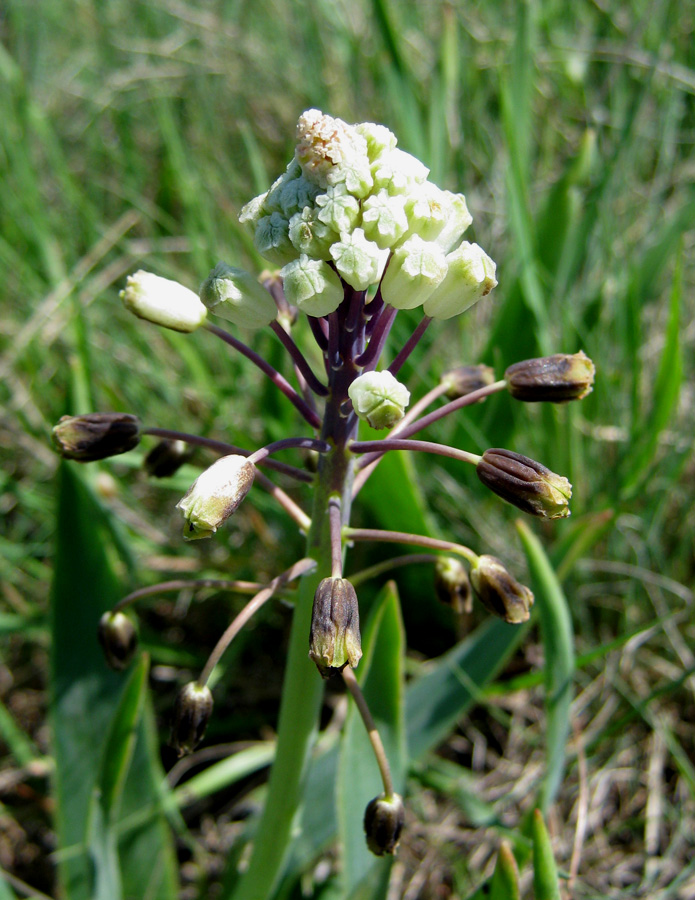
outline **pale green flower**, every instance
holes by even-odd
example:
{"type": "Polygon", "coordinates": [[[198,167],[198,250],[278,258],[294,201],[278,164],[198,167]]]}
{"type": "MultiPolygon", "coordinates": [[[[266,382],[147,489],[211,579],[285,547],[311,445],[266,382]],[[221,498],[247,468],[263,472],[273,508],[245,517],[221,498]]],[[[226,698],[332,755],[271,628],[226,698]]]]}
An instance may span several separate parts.
{"type": "Polygon", "coordinates": [[[213,313],[241,327],[255,329],[267,325],[277,317],[277,307],[271,295],[257,280],[252,274],[242,269],[229,266],[219,262],[201,287],[201,298],[206,307],[213,313]]]}
{"type": "Polygon", "coordinates": [[[387,370],[377,372],[371,371],[358,376],[348,387],[348,396],[352,401],[355,412],[360,419],[367,421],[371,427],[377,429],[390,428],[402,418],[410,399],[410,392],[387,370]]]}
{"type": "Polygon", "coordinates": [[[411,309],[422,305],[444,279],[448,267],[444,253],[437,244],[424,241],[419,235],[414,235],[394,250],[392,256],[381,283],[381,292],[385,303],[398,309],[411,309]]]}
{"type": "Polygon", "coordinates": [[[314,316],[325,316],[337,309],[343,298],[343,287],[339,277],[325,261],[311,259],[303,253],[299,258],[286,265],[281,271],[285,295],[289,303],[296,306],[306,314],[314,316]]]}
{"type": "Polygon", "coordinates": [[[448,319],[463,312],[489,293],[498,284],[495,277],[496,265],[485,252],[476,244],[463,242],[460,247],[446,256],[448,267],[446,276],[424,304],[424,311],[426,315],[439,319],[448,319]]]}
{"type": "Polygon", "coordinates": [[[357,290],[364,290],[381,279],[388,256],[388,250],[381,250],[375,242],[366,239],[363,229],[357,228],[350,234],[342,234],[341,239],[330,248],[331,255],[342,278],[352,287],[357,290]]]}
{"type": "Polygon", "coordinates": [[[406,231],[408,227],[408,219],[405,212],[406,197],[402,195],[391,196],[386,190],[381,190],[366,199],[363,203],[362,212],[362,227],[368,239],[373,240],[380,248],[391,248],[406,231]]]}

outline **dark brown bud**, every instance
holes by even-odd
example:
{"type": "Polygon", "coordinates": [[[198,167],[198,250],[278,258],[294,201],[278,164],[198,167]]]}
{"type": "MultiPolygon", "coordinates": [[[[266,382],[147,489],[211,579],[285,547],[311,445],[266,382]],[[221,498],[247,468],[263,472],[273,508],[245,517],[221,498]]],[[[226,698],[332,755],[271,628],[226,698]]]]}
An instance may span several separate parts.
{"type": "Polygon", "coordinates": [[[554,518],[570,516],[568,501],[572,493],[572,487],[567,479],[554,473],[541,464],[520,454],[504,449],[490,449],[485,451],[477,466],[477,474],[482,483],[505,500],[527,513],[541,517],[554,518]]]}
{"type": "Polygon", "coordinates": [[[548,402],[561,403],[582,399],[592,391],[595,372],[594,363],[580,350],[577,354],[558,354],[547,357],[531,359],[519,362],[509,367],[505,373],[509,393],[516,399],[527,402],[548,402]]]}
{"type": "Polygon", "coordinates": [[[122,612],[109,612],[103,614],[99,622],[97,635],[105,656],[107,664],[116,671],[120,671],[126,668],[134,656],[138,643],[136,627],[130,618],[122,612]]]}
{"type": "Polygon", "coordinates": [[[311,623],[309,656],[316,664],[319,671],[324,678],[337,674],[349,663],[352,668],[356,667],[362,655],[359,622],[359,610],[357,597],[353,586],[346,578],[324,578],[319,584],[315,592],[311,623]]]}
{"type": "Polygon", "coordinates": [[[157,443],[150,451],[144,459],[143,466],[148,475],[158,478],[170,477],[176,473],[181,466],[191,458],[192,450],[184,441],[165,439],[157,443]]]}
{"type": "Polygon", "coordinates": [[[519,624],[528,620],[535,599],[531,590],[517,581],[498,558],[488,555],[479,556],[477,564],[471,569],[470,577],[475,594],[486,609],[510,624],[519,624]]]}
{"type": "Polygon", "coordinates": [[[122,413],[92,413],[79,416],[63,416],[52,430],[52,439],[54,447],[63,458],[86,462],[99,460],[126,452],[137,446],[140,440],[140,421],[135,415],[122,413]]]}
{"type": "Polygon", "coordinates": [[[471,611],[471,588],[469,578],[466,569],[460,560],[454,557],[440,557],[435,564],[435,591],[439,601],[449,606],[458,614],[471,611]]]}
{"type": "Polygon", "coordinates": [[[200,685],[196,682],[190,682],[181,688],[175,700],[170,741],[170,745],[177,750],[179,756],[183,756],[192,752],[203,738],[213,709],[213,699],[210,689],[205,685],[200,685]]]}
{"type": "Polygon", "coordinates": [[[376,855],[393,854],[396,850],[405,821],[405,810],[402,798],[394,793],[389,799],[383,794],[370,801],[365,810],[364,827],[369,850],[376,855]]]}
{"type": "Polygon", "coordinates": [[[495,375],[493,368],[483,364],[459,367],[444,373],[440,381],[448,388],[446,396],[452,400],[466,395],[494,383],[495,375]]]}

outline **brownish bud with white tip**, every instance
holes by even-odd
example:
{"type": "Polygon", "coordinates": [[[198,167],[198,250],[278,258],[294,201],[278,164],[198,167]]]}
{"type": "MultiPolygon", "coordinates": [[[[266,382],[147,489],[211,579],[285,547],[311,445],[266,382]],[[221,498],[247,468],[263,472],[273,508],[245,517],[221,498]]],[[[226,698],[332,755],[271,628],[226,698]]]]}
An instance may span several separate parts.
{"type": "Polygon", "coordinates": [[[515,399],[527,402],[546,402],[561,403],[582,399],[592,391],[595,372],[595,366],[582,350],[575,354],[557,354],[547,357],[525,360],[508,367],[505,376],[509,392],[515,399]]]}
{"type": "Polygon", "coordinates": [[[534,602],[534,596],[530,589],[518,582],[499,559],[490,555],[482,555],[471,569],[470,578],[475,594],[486,609],[510,624],[521,624],[530,618],[530,610],[534,602]]]}
{"type": "Polygon", "coordinates": [[[471,599],[471,585],[466,569],[461,561],[454,557],[440,557],[435,564],[435,591],[439,601],[449,606],[458,614],[471,611],[472,606],[471,599]]]}
{"type": "Polygon", "coordinates": [[[453,400],[493,384],[495,380],[494,368],[483,364],[458,367],[444,373],[441,378],[441,383],[447,387],[446,397],[453,400]]]}
{"type": "Polygon", "coordinates": [[[111,412],[107,413],[96,412],[75,416],[63,416],[52,430],[52,441],[56,450],[63,458],[84,462],[96,461],[124,453],[136,447],[140,440],[140,420],[132,414],[111,412]]]}
{"type": "Polygon", "coordinates": [[[136,651],[138,641],[136,627],[130,618],[121,611],[108,611],[100,618],[97,635],[103,650],[106,661],[110,668],[120,672],[128,666],[136,651]]]}
{"type": "Polygon", "coordinates": [[[170,741],[170,745],[177,750],[179,756],[190,754],[203,738],[213,709],[213,700],[211,690],[205,685],[201,685],[196,682],[189,682],[181,688],[175,700],[170,741]]]}
{"type": "Polygon", "coordinates": [[[504,449],[490,449],[485,451],[477,465],[476,471],[481,482],[503,499],[525,512],[532,515],[549,518],[565,517],[570,515],[568,502],[572,494],[572,484],[563,476],[557,475],[541,464],[520,454],[504,449]]]}
{"type": "Polygon", "coordinates": [[[395,793],[388,798],[383,794],[371,800],[365,810],[364,825],[368,848],[373,853],[378,856],[395,853],[405,821],[405,810],[402,798],[395,793]]]}
{"type": "Polygon", "coordinates": [[[362,655],[359,621],[359,608],[355,589],[347,579],[336,577],[322,579],[317,588],[314,597],[310,635],[310,656],[324,678],[337,674],[349,663],[352,668],[356,667],[362,655]]]}

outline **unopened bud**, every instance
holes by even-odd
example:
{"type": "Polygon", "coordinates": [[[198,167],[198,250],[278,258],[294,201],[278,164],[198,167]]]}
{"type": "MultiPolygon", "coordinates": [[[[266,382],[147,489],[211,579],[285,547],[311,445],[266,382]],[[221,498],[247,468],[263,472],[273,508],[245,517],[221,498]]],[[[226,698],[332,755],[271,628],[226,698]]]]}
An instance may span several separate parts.
{"type": "Polygon", "coordinates": [[[343,287],[337,274],[325,261],[311,259],[302,253],[299,258],[287,264],[281,271],[286,299],[308,315],[320,317],[327,315],[337,309],[344,296],[343,287]]]}
{"type": "Polygon", "coordinates": [[[483,364],[458,367],[443,374],[440,381],[448,388],[446,396],[452,400],[466,395],[494,383],[495,379],[494,369],[483,364]]]}
{"type": "Polygon", "coordinates": [[[346,578],[324,578],[317,587],[314,598],[310,635],[310,648],[309,655],[324,678],[337,674],[349,663],[352,668],[356,667],[362,655],[359,622],[359,608],[355,589],[346,578]]]}
{"type": "Polygon", "coordinates": [[[435,591],[439,601],[449,606],[458,614],[471,611],[471,588],[469,578],[466,569],[460,560],[454,557],[440,557],[435,564],[435,591]]]}
{"type": "Polygon", "coordinates": [[[447,319],[460,314],[486,296],[497,284],[495,263],[477,244],[464,241],[459,247],[445,256],[448,267],[446,275],[439,285],[424,303],[424,313],[428,316],[439,319],[447,319]]]}
{"type": "Polygon", "coordinates": [[[348,395],[353,404],[355,412],[360,419],[366,420],[371,427],[377,429],[390,428],[403,418],[404,412],[410,400],[410,394],[407,388],[402,384],[387,370],[377,372],[372,370],[357,377],[348,388],[348,395]]]}
{"type": "Polygon", "coordinates": [[[123,413],[91,413],[79,416],[63,416],[52,430],[52,441],[55,448],[63,458],[86,462],[95,461],[124,453],[136,447],[140,440],[140,420],[134,415],[123,413]]]}
{"type": "Polygon", "coordinates": [[[206,320],[207,310],[195,293],[178,282],[158,276],[142,269],[127,278],[125,289],[119,295],[127,309],[139,317],[155,324],[181,332],[192,332],[206,320]]]}
{"type": "Polygon", "coordinates": [[[572,493],[572,486],[566,478],[556,474],[541,464],[520,454],[504,449],[490,449],[485,451],[477,466],[477,474],[482,483],[508,502],[525,512],[532,515],[549,518],[565,517],[570,515],[568,503],[572,493]]]}
{"type": "Polygon", "coordinates": [[[580,350],[577,354],[558,354],[547,357],[531,359],[519,362],[506,369],[505,376],[509,392],[515,399],[527,402],[548,402],[561,403],[574,400],[581,400],[592,391],[595,372],[594,363],[580,350]]]}
{"type": "Polygon", "coordinates": [[[121,671],[129,665],[137,648],[137,633],[136,628],[132,621],[127,615],[120,611],[114,612],[109,611],[103,614],[99,622],[97,635],[105,656],[107,664],[116,671],[121,671]]]}
{"type": "Polygon", "coordinates": [[[393,854],[396,850],[405,821],[405,810],[402,798],[395,793],[388,798],[383,794],[370,801],[365,810],[364,827],[369,850],[376,855],[393,854]]]}
{"type": "Polygon", "coordinates": [[[200,685],[195,682],[189,682],[178,693],[175,701],[170,739],[169,744],[182,756],[191,753],[203,738],[213,709],[213,698],[210,689],[205,685],[200,685]]]}
{"type": "Polygon", "coordinates": [[[157,443],[150,451],[144,459],[143,466],[148,475],[157,478],[169,477],[175,474],[181,466],[191,458],[192,450],[184,441],[165,439],[157,443]]]}
{"type": "Polygon", "coordinates": [[[510,624],[519,624],[528,620],[534,601],[534,596],[530,589],[517,581],[498,558],[488,555],[482,555],[471,569],[470,577],[475,594],[486,609],[510,624]]]}
{"type": "Polygon", "coordinates": [[[190,540],[210,537],[238,508],[253,484],[255,473],[255,466],[244,457],[239,455],[229,455],[218,460],[198,477],[186,494],[177,505],[185,517],[184,538],[190,540]]]}
{"type": "Polygon", "coordinates": [[[201,287],[201,298],[206,307],[213,313],[240,327],[254,329],[264,327],[276,318],[277,308],[272,295],[258,281],[252,274],[242,269],[233,267],[223,263],[218,263],[201,287]]]}

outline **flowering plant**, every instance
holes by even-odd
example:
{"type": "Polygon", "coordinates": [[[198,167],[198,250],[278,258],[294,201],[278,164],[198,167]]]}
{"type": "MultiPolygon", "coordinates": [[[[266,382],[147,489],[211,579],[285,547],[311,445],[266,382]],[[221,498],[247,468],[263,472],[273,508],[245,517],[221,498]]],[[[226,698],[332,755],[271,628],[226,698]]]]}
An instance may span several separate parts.
{"type": "MultiPolygon", "coordinates": [[[[214,706],[207,682],[222,653],[251,616],[279,590],[298,578],[275,759],[265,808],[248,869],[238,890],[241,897],[270,897],[285,858],[322,697],[322,680],[310,667],[315,662],[322,677],[342,677],[364,719],[383,780],[383,793],[370,801],[364,821],[369,849],[378,855],[395,852],[406,815],[380,737],[353,671],[362,657],[358,597],[346,570],[346,548],[354,541],[384,541],[423,547],[416,561],[436,564],[440,589],[467,605],[473,592],[488,611],[514,625],[528,620],[534,596],[495,557],[430,536],[350,526],[351,505],[386,453],[396,450],[430,452],[474,465],[483,484],[525,512],[550,519],[569,515],[570,482],[517,452],[492,448],[482,455],[413,437],[440,419],[505,389],[523,402],[579,400],[591,390],[594,366],[582,353],[519,362],[499,381],[487,366],[464,367],[448,374],[410,407],[410,391],[396,377],[432,322],[460,315],[497,287],[495,262],[477,245],[463,239],[472,219],[463,195],[442,190],[428,180],[429,171],[420,161],[398,148],[395,136],[384,126],[368,123],[353,126],[310,109],[299,118],[295,156],[270,189],[244,206],[239,220],[251,229],[256,249],[280,272],[262,274],[261,280],[224,262],[217,265],[198,293],[144,271],[131,276],[121,296],[126,306],[142,319],[186,333],[204,327],[259,367],[295,407],[312,433],[288,437],[251,452],[217,440],[146,425],[134,417],[108,413],[65,418],[54,429],[54,444],[65,457],[86,461],[128,451],[147,435],[161,440],[148,457],[148,470],[170,474],[185,457],[180,446],[206,446],[222,457],[202,473],[179,503],[186,539],[212,538],[254,489],[268,490],[306,536],[306,557],[262,587],[221,636],[199,678],[182,689],[176,704],[171,740],[181,753],[191,751],[203,736],[214,706]],[[271,328],[295,365],[296,388],[238,337],[209,320],[217,316],[242,329],[271,328]],[[420,323],[386,368],[380,368],[398,310],[422,308],[420,323]],[[290,333],[299,313],[306,316],[323,365],[318,374],[290,333]],[[276,470],[314,489],[310,506],[304,507],[260,470],[276,470]],[[292,447],[315,451],[319,459],[316,474],[272,459],[275,454],[292,447]],[[360,419],[375,429],[390,429],[382,439],[358,440],[360,419]]],[[[109,659],[122,668],[135,651],[134,630],[122,611],[146,593],[140,590],[124,598],[100,623],[99,637],[109,659]]]]}

